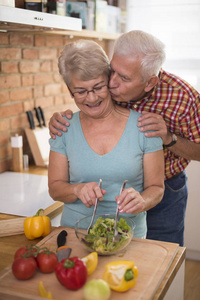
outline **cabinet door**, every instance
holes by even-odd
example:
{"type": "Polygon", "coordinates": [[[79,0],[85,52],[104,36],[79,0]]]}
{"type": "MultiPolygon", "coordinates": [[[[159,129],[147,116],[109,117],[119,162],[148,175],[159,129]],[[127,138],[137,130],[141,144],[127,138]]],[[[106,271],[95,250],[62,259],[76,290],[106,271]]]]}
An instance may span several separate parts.
{"type": "Polygon", "coordinates": [[[189,191],[188,200],[186,213],[185,228],[185,245],[187,248],[187,254],[190,255],[194,255],[195,257],[190,256],[192,257],[189,258],[199,259],[200,261],[200,237],[199,233],[200,223],[200,162],[194,161],[192,161],[186,169],[187,174],[188,178],[188,193],[189,191]]]}

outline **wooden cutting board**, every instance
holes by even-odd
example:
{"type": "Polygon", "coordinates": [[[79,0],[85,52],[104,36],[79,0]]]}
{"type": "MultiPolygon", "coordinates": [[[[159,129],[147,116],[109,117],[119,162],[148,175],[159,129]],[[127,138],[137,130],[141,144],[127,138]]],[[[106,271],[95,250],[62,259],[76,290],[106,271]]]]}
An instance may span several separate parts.
{"type": "MultiPolygon", "coordinates": [[[[128,291],[124,293],[119,293],[112,291],[110,299],[116,300],[121,299],[125,296],[127,300],[139,299],[148,300],[152,299],[171,264],[179,248],[178,244],[169,243],[133,238],[133,239],[126,249],[120,253],[110,256],[99,256],[99,260],[97,268],[94,273],[88,276],[88,280],[102,278],[105,268],[105,264],[112,261],[121,260],[132,260],[138,268],[139,272],[136,285],[128,291]]],[[[44,299],[39,296],[38,284],[41,279],[46,289],[51,292],[54,300],[61,300],[65,299],[74,300],[83,300],[83,289],[76,291],[69,291],[58,282],[54,273],[48,274],[43,274],[38,271],[37,272],[32,279],[25,281],[18,281],[12,274],[11,267],[8,267],[0,273],[0,298],[5,300],[12,299],[18,300],[27,299],[31,299],[35,300],[44,299]]],[[[41,246],[47,246],[51,251],[56,251],[57,245],[56,246],[57,236],[61,230],[66,229],[68,233],[67,240],[67,245],[72,248],[71,256],[77,256],[81,258],[89,254],[87,250],[83,248],[76,236],[73,228],[58,227],[45,238],[36,245],[41,246]]]]}

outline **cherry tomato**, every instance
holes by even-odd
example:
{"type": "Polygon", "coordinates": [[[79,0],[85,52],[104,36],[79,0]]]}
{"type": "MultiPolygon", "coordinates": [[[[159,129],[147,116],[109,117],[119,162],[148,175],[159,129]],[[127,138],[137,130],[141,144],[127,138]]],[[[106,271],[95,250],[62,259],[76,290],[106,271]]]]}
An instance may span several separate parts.
{"type": "Polygon", "coordinates": [[[32,277],[35,273],[37,269],[37,264],[34,258],[32,257],[23,257],[15,259],[12,265],[12,272],[14,276],[18,279],[22,280],[26,280],[32,277]]]}
{"type": "Polygon", "coordinates": [[[34,246],[25,246],[21,247],[16,251],[14,256],[14,260],[18,258],[25,257],[33,257],[33,258],[37,256],[37,251],[38,251],[36,247],[34,246]]]}
{"type": "Polygon", "coordinates": [[[57,266],[58,260],[57,255],[55,253],[48,251],[50,250],[45,250],[47,251],[40,252],[37,257],[37,264],[40,271],[44,273],[50,273],[54,271],[56,264],[57,266]]]}

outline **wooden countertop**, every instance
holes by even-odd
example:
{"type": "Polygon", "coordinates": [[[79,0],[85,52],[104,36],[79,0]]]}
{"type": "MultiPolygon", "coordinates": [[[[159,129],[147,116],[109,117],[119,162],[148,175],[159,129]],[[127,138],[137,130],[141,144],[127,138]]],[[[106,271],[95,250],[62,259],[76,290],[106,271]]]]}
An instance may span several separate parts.
{"type": "MultiPolygon", "coordinates": [[[[14,254],[19,247],[26,245],[36,244],[43,239],[41,238],[29,241],[24,234],[18,234],[20,235],[6,236],[0,238],[0,271],[6,267],[11,264],[13,260],[14,254]]],[[[163,298],[171,284],[179,269],[185,259],[186,247],[179,247],[178,251],[174,258],[172,263],[162,281],[153,299],[154,300],[159,300],[163,299],[163,298]]],[[[23,172],[32,174],[47,175],[48,170],[45,168],[32,167],[27,171],[23,171],[23,172]]],[[[8,220],[12,218],[16,218],[15,216],[0,214],[0,220],[8,220]]]]}

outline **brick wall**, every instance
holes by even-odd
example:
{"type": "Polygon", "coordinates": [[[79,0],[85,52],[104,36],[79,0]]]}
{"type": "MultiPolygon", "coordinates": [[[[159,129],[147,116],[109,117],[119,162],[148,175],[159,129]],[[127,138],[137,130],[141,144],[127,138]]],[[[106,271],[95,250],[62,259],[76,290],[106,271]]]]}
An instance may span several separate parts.
{"type": "MultiPolygon", "coordinates": [[[[58,35],[39,34],[19,32],[12,32],[8,33],[0,33],[0,66],[1,70],[0,79],[0,173],[12,169],[11,145],[10,140],[16,133],[23,136],[23,153],[29,155],[30,162],[34,161],[23,129],[29,126],[26,114],[26,110],[32,110],[34,114],[34,107],[40,106],[43,108],[47,124],[52,114],[56,111],[61,111],[69,108],[75,111],[76,107],[69,93],[58,72],[57,63],[57,59],[64,45],[72,40],[66,36],[58,35]]],[[[98,42],[107,52],[107,45],[105,41],[98,42]]],[[[38,125],[36,118],[35,119],[35,124],[38,125]]]]}

